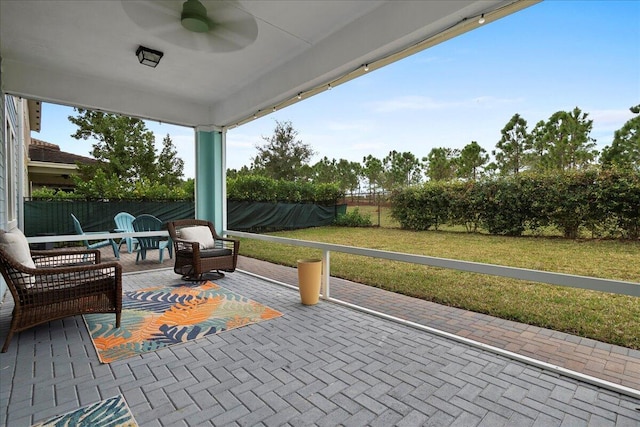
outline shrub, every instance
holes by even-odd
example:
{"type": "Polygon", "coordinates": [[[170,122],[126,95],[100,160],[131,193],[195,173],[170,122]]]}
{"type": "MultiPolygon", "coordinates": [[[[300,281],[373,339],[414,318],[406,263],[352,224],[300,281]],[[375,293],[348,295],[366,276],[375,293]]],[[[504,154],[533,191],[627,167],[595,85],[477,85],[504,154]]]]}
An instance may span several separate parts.
{"type": "Polygon", "coordinates": [[[230,200],[241,201],[301,203],[314,203],[328,205],[332,205],[336,204],[338,200],[344,197],[344,194],[336,184],[321,184],[317,185],[306,182],[296,182],[281,180],[276,180],[267,177],[256,175],[243,175],[227,179],[227,195],[230,200]]]}
{"type": "Polygon", "coordinates": [[[402,228],[417,230],[426,230],[447,220],[451,224],[465,225],[467,231],[475,231],[480,226],[492,234],[519,236],[527,229],[534,231],[547,226],[552,226],[560,230],[566,238],[577,238],[581,229],[588,228],[594,236],[613,236],[634,239],[640,238],[640,173],[632,171],[604,170],[589,169],[552,174],[539,174],[527,173],[512,177],[503,177],[490,180],[446,183],[430,182],[420,186],[406,188],[392,194],[392,217],[399,221],[402,228]]]}
{"type": "Polygon", "coordinates": [[[397,220],[400,224],[401,228],[415,230],[427,230],[432,226],[433,222],[431,215],[425,214],[425,210],[422,208],[419,193],[416,188],[409,187],[395,192],[391,195],[391,217],[397,220]]]}
{"type": "Polygon", "coordinates": [[[443,184],[436,182],[429,182],[421,186],[404,188],[393,193],[391,197],[392,208],[391,209],[391,216],[399,222],[402,228],[416,230],[427,230],[433,226],[437,229],[440,223],[441,224],[447,221],[449,204],[443,184]]]}
{"type": "Polygon", "coordinates": [[[368,227],[372,226],[372,222],[369,214],[361,214],[358,208],[356,208],[351,211],[344,214],[339,214],[337,218],[333,224],[337,226],[350,227],[368,227]]]}
{"type": "Polygon", "coordinates": [[[331,183],[326,184],[307,184],[314,188],[314,196],[313,200],[315,203],[327,205],[335,205],[339,200],[344,198],[344,193],[337,184],[331,183]]]}
{"type": "Polygon", "coordinates": [[[452,225],[464,225],[468,232],[476,232],[480,226],[482,202],[481,186],[474,181],[466,182],[453,182],[445,186],[445,195],[449,204],[449,223],[452,225]]]}
{"type": "Polygon", "coordinates": [[[99,200],[193,200],[194,196],[193,180],[189,180],[179,185],[169,186],[148,180],[140,180],[133,184],[126,182],[115,176],[107,177],[102,170],[98,168],[92,180],[84,181],[77,176],[73,176],[76,186],[73,192],[67,192],[46,188],[39,189],[32,192],[32,198],[55,200],[78,199],[99,200]]]}
{"type": "Polygon", "coordinates": [[[486,181],[481,184],[481,196],[480,221],[482,226],[492,234],[514,236],[520,236],[525,229],[525,225],[530,213],[530,206],[529,202],[523,193],[521,183],[519,179],[501,179],[499,180],[486,181]]]}
{"type": "Polygon", "coordinates": [[[597,225],[597,230],[607,235],[637,240],[640,236],[640,174],[615,170],[607,170],[600,173],[598,179],[597,192],[595,196],[598,213],[604,220],[597,225]]]}
{"type": "Polygon", "coordinates": [[[43,188],[33,190],[31,196],[33,199],[56,200],[61,200],[82,198],[84,197],[79,195],[73,192],[69,192],[61,191],[45,187],[41,187],[43,188]]]}

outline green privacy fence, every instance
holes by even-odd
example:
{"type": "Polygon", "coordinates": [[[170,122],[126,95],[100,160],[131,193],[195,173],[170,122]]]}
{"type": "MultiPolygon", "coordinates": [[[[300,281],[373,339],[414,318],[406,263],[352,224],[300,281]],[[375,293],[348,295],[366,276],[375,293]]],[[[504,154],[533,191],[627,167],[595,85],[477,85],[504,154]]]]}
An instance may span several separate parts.
{"type": "MultiPolygon", "coordinates": [[[[196,217],[194,201],[145,201],[123,200],[108,201],[78,200],[32,200],[26,199],[24,203],[24,212],[25,234],[29,236],[48,234],[75,234],[71,214],[77,217],[85,231],[112,231],[115,227],[114,216],[120,212],[128,212],[135,216],[142,214],[152,214],[164,222],[177,219],[196,217]]],[[[338,214],[346,212],[346,205],[324,206],[309,204],[265,203],[228,201],[228,229],[256,232],[324,226],[332,224],[338,214]]]]}
{"type": "Polygon", "coordinates": [[[339,214],[346,214],[347,204],[326,206],[313,204],[295,203],[278,203],[235,201],[229,201],[227,207],[228,219],[227,217],[228,229],[240,231],[261,232],[296,229],[331,225],[339,214]]]}
{"type": "Polygon", "coordinates": [[[122,200],[112,201],[58,200],[54,201],[48,200],[25,200],[24,207],[25,236],[35,236],[43,234],[75,234],[71,214],[75,215],[82,225],[84,231],[112,231],[115,227],[114,216],[120,212],[128,212],[135,216],[145,213],[154,215],[163,221],[184,218],[193,218],[195,214],[193,201],[132,201],[122,200]]]}

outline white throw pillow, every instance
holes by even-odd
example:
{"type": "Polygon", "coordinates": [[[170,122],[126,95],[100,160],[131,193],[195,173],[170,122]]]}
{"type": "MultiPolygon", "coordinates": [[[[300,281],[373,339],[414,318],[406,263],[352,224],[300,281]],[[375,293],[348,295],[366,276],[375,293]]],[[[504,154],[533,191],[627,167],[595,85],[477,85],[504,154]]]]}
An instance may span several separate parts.
{"type": "Polygon", "coordinates": [[[200,249],[209,249],[214,247],[214,239],[212,235],[211,231],[208,226],[194,226],[190,227],[185,227],[180,230],[180,238],[186,240],[194,242],[198,242],[200,249]]]}
{"type": "MultiPolygon", "coordinates": [[[[28,268],[36,268],[35,264],[31,256],[29,245],[26,238],[20,229],[16,228],[8,232],[0,233],[0,247],[18,262],[28,268]]],[[[35,277],[25,274],[23,276],[26,284],[35,284],[35,277]]]]}
{"type": "Polygon", "coordinates": [[[20,229],[16,228],[14,230],[0,234],[0,247],[17,261],[23,265],[30,268],[35,268],[34,260],[31,257],[29,245],[26,238],[20,229]]]}

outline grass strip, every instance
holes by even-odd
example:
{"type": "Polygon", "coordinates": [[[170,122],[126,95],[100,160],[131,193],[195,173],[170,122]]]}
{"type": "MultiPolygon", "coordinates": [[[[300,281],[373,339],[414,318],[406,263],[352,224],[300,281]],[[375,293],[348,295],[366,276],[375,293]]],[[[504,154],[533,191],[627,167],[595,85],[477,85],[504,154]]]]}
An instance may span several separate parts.
{"type": "MultiPolygon", "coordinates": [[[[634,349],[640,349],[640,298],[543,284],[512,279],[410,264],[332,252],[331,257],[331,275],[406,295],[514,321],[543,327],[634,349]]],[[[640,279],[640,243],[610,240],[570,240],[546,237],[509,237],[441,231],[417,232],[386,228],[361,228],[323,227],[270,234],[289,238],[439,257],[635,282],[640,279]]],[[[318,257],[322,254],[317,250],[242,238],[240,254],[283,265],[295,266],[298,258],[318,257]]]]}

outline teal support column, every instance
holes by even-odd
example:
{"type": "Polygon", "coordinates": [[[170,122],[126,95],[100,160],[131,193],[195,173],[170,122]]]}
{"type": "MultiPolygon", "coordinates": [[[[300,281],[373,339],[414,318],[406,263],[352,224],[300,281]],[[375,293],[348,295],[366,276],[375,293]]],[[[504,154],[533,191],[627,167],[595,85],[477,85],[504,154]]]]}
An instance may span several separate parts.
{"type": "Polygon", "coordinates": [[[195,155],[196,165],[195,190],[195,215],[197,219],[209,220],[215,225],[216,231],[220,234],[222,230],[226,228],[226,154],[224,136],[222,132],[215,130],[210,131],[196,130],[196,139],[195,155]]]}

